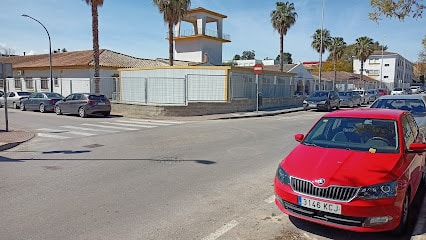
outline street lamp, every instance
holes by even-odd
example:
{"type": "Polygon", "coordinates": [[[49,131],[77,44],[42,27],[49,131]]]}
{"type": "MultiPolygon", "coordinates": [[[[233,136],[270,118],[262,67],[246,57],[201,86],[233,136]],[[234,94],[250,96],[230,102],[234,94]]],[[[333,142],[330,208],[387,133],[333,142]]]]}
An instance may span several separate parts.
{"type": "Polygon", "coordinates": [[[51,44],[51,40],[50,35],[48,31],[44,25],[38,20],[26,14],[22,14],[21,16],[30,18],[31,19],[39,23],[45,30],[48,36],[49,44],[49,53],[50,71],[50,89],[52,93],[53,91],[53,82],[52,65],[52,57],[51,44]]]}

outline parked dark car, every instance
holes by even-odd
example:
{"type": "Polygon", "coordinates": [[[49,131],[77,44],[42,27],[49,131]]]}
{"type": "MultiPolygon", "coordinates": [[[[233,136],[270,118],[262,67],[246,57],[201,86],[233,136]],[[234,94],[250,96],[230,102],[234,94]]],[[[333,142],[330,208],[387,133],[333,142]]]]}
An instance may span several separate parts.
{"type": "Polygon", "coordinates": [[[339,91],[340,104],[341,108],[342,106],[346,106],[352,108],[356,106],[361,106],[362,102],[361,96],[360,96],[358,92],[348,91],[339,91]]]}
{"type": "Polygon", "coordinates": [[[48,112],[53,112],[54,110],[55,103],[63,99],[63,96],[57,93],[47,92],[35,92],[33,93],[27,97],[22,98],[20,104],[20,110],[23,111],[27,110],[40,111],[41,113],[48,112]]]}
{"type": "Polygon", "coordinates": [[[339,110],[340,106],[340,100],[339,95],[336,91],[330,90],[325,90],[321,91],[316,91],[314,92],[303,101],[303,106],[304,110],[314,109],[330,111],[334,108],[339,110]]]}
{"type": "Polygon", "coordinates": [[[101,114],[105,116],[110,116],[111,106],[109,99],[104,95],[98,95],[87,93],[73,93],[64,98],[63,100],[56,102],[55,107],[55,111],[57,115],[66,114],[77,114],[83,118],[89,115],[97,114],[101,114]]]}

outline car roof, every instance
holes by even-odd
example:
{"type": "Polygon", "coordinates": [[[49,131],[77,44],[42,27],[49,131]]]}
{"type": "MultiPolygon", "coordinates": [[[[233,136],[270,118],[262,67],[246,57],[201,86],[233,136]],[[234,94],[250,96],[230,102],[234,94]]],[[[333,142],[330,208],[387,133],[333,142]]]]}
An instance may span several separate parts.
{"type": "Polygon", "coordinates": [[[424,98],[426,95],[422,94],[411,94],[407,95],[385,95],[379,98],[380,99],[424,99],[424,98]]]}
{"type": "Polygon", "coordinates": [[[358,108],[360,109],[339,110],[331,112],[325,114],[324,117],[337,117],[366,118],[379,119],[398,120],[401,116],[405,114],[409,114],[409,112],[401,110],[393,109],[388,109],[366,108],[358,108]]]}

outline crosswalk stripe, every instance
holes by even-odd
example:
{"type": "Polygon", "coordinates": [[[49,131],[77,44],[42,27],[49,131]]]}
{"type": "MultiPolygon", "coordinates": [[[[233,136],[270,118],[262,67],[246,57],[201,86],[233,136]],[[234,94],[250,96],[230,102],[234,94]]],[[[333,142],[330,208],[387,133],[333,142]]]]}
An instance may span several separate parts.
{"type": "Polygon", "coordinates": [[[57,135],[42,133],[37,133],[38,136],[43,137],[53,138],[60,139],[68,139],[72,137],[70,137],[57,135]]]}
{"type": "Polygon", "coordinates": [[[94,131],[103,132],[116,133],[120,131],[117,131],[113,130],[99,129],[87,128],[81,127],[71,126],[65,125],[67,126],[62,126],[60,127],[71,129],[83,130],[88,131],[94,131]]]}
{"type": "Polygon", "coordinates": [[[131,119],[127,119],[129,120],[137,122],[148,122],[157,123],[174,124],[182,124],[186,122],[181,121],[176,121],[162,120],[158,120],[142,119],[137,119],[129,118],[131,119]]]}
{"type": "Polygon", "coordinates": [[[123,127],[113,126],[109,126],[99,125],[87,123],[84,123],[80,125],[89,126],[90,126],[102,128],[117,129],[123,130],[127,130],[132,131],[138,130],[140,129],[133,128],[123,127]]]}
{"type": "Polygon", "coordinates": [[[76,135],[89,136],[93,136],[97,134],[83,132],[77,131],[61,130],[57,129],[41,128],[36,130],[43,131],[44,131],[52,133],[64,133],[76,135]]]}
{"type": "Polygon", "coordinates": [[[116,121],[122,123],[139,124],[151,125],[162,126],[168,126],[173,124],[171,123],[165,123],[157,122],[141,121],[137,121],[121,120],[116,121]]]}
{"type": "Polygon", "coordinates": [[[150,128],[154,128],[158,126],[149,125],[133,124],[122,123],[110,122],[102,122],[100,123],[114,125],[129,127],[135,127],[150,128]]]}

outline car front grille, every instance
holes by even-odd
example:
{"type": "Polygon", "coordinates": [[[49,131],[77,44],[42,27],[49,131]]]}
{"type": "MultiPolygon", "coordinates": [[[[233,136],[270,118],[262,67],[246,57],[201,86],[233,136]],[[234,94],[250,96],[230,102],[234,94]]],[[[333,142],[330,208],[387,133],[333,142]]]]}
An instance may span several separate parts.
{"type": "Polygon", "coordinates": [[[292,177],[291,178],[291,185],[292,189],[296,192],[315,197],[329,200],[345,202],[349,202],[358,195],[359,188],[354,187],[336,186],[329,186],[324,188],[315,186],[311,181],[304,180],[292,177]]]}
{"type": "Polygon", "coordinates": [[[287,210],[295,215],[299,215],[311,218],[316,220],[345,226],[358,227],[362,227],[366,219],[365,217],[359,217],[347,216],[329,213],[311,209],[293,204],[286,201],[278,197],[277,198],[280,204],[287,210]]]}

